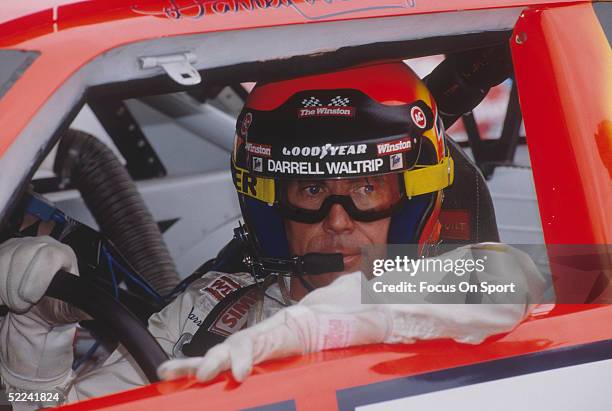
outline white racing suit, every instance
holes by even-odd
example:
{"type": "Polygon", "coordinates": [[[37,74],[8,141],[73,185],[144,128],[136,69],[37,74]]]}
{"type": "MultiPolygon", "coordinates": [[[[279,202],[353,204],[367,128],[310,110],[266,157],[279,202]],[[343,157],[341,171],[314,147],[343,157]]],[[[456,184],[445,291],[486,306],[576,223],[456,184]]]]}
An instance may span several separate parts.
{"type": "MultiPolygon", "coordinates": [[[[165,352],[172,358],[182,357],[181,348],[194,334],[216,304],[231,292],[254,283],[252,276],[247,273],[230,274],[212,271],[190,284],[186,290],[161,311],[151,316],[148,322],[148,329],[157,340],[165,352]]],[[[72,402],[139,387],[149,383],[134,359],[121,344],[109,357],[102,366],[84,374],[76,376],[72,375],[56,388],[65,395],[66,402],[72,402]]],[[[268,287],[263,296],[256,289],[240,298],[226,310],[213,325],[219,334],[227,336],[245,327],[254,324],[257,318],[267,318],[285,306],[291,304],[286,293],[282,292],[278,283],[274,283],[268,287]]],[[[47,356],[53,356],[54,351],[64,353],[63,361],[72,363],[72,355],[66,359],[65,347],[44,347],[37,352],[43,352],[47,356]]],[[[47,406],[51,404],[36,404],[15,403],[19,409],[34,409],[42,405],[47,406]]],[[[10,323],[9,317],[16,314],[9,313],[3,322],[3,327],[10,323]]],[[[12,387],[4,380],[8,392],[19,387],[12,387]]],[[[76,327],[70,324],[59,327],[76,327]]],[[[14,329],[7,332],[20,332],[14,329]]]]}
{"type": "MultiPolygon", "coordinates": [[[[148,322],[148,329],[171,358],[182,357],[182,348],[185,343],[189,342],[215,305],[231,292],[254,283],[252,276],[247,273],[230,274],[212,271],[195,281],[170,304],[161,311],[151,316],[148,322]]],[[[105,362],[103,366],[72,380],[68,386],[67,402],[71,402],[138,387],[149,383],[134,360],[123,347],[119,346],[105,362]]],[[[240,298],[221,314],[213,324],[213,331],[226,336],[255,323],[258,317],[267,318],[285,306],[291,304],[287,296],[283,297],[279,285],[275,283],[268,287],[263,297],[256,289],[240,298]]]]}
{"type": "MultiPolygon", "coordinates": [[[[496,252],[500,262],[489,274],[494,278],[504,271],[523,284],[522,301],[511,304],[497,304],[467,305],[461,309],[435,304],[422,304],[418,307],[391,304],[388,308],[391,334],[390,341],[395,343],[434,338],[452,338],[463,342],[478,343],[487,336],[511,330],[527,315],[532,304],[540,302],[542,294],[550,285],[542,276],[528,257],[501,245],[495,245],[490,252],[496,252]],[[415,330],[415,321],[419,324],[415,330]]],[[[216,272],[210,272],[189,285],[187,289],[162,311],[150,317],[148,329],[171,358],[182,357],[182,346],[190,341],[213,308],[226,296],[235,290],[254,284],[251,275],[246,273],[231,274],[216,272]]],[[[138,387],[149,383],[131,356],[120,346],[99,368],[78,377],[70,376],[55,388],[65,393],[67,403],[138,387]]],[[[244,295],[221,312],[208,329],[225,337],[273,315],[286,306],[292,305],[284,278],[267,287],[264,296],[258,288],[244,295]]],[[[343,298],[351,301],[355,313],[371,309],[360,305],[359,282],[349,296],[342,297],[346,292],[344,279],[356,278],[361,273],[354,273],[340,278],[330,286],[318,289],[303,300],[305,306],[322,303],[347,305],[342,302],[343,298]]],[[[483,247],[469,246],[444,255],[457,259],[483,247]]],[[[37,350],[51,356],[54,352],[66,354],[66,346],[37,350]]],[[[0,331],[4,343],[16,340],[6,333],[6,317],[0,331]]],[[[70,358],[64,357],[65,364],[72,363],[72,352],[70,358]]],[[[393,277],[405,273],[388,273],[393,277]]],[[[364,344],[358,338],[354,344],[364,344]]],[[[20,331],[23,336],[27,333],[25,329],[20,331]]]]}

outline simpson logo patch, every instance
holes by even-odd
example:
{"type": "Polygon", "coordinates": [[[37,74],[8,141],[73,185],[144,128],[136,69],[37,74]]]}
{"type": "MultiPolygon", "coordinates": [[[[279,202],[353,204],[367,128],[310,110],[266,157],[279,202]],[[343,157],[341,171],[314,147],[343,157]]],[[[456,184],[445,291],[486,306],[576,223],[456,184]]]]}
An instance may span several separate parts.
{"type": "Polygon", "coordinates": [[[205,291],[214,297],[217,301],[221,301],[223,299],[232,292],[242,287],[237,283],[227,276],[221,276],[210,284],[208,287],[204,288],[204,292],[205,291]]]}
{"type": "Polygon", "coordinates": [[[210,327],[208,330],[222,336],[228,336],[240,330],[246,326],[249,310],[255,305],[257,300],[256,297],[257,290],[253,289],[252,291],[247,293],[230,306],[225,309],[217,318],[210,327]]]}
{"type": "Polygon", "coordinates": [[[263,159],[259,157],[253,157],[253,171],[257,172],[261,172],[263,168],[263,159]]]}
{"type": "Polygon", "coordinates": [[[391,170],[395,170],[402,169],[403,167],[403,156],[401,153],[397,153],[390,156],[390,168],[391,170]]]}
{"type": "Polygon", "coordinates": [[[402,152],[409,151],[412,149],[412,142],[410,138],[404,138],[402,139],[388,142],[377,144],[377,152],[378,156],[385,155],[394,154],[402,152]]]}

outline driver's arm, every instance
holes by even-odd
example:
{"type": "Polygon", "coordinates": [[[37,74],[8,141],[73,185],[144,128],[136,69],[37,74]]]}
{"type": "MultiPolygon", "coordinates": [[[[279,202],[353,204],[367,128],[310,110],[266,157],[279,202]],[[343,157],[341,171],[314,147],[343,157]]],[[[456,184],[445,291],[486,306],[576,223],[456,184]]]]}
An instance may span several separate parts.
{"type": "MultiPolygon", "coordinates": [[[[75,378],[70,384],[67,391],[67,402],[72,402],[135,388],[148,384],[148,380],[132,357],[121,344],[105,362],[102,366],[75,378]]],[[[188,291],[178,296],[175,300],[161,311],[152,315],[148,322],[148,329],[168,355],[172,358],[175,345],[180,340],[180,336],[185,330],[186,320],[195,300],[195,294],[188,291]]]]}
{"type": "MultiPolygon", "coordinates": [[[[60,301],[43,296],[55,274],[60,268],[78,275],[76,257],[71,248],[50,237],[49,236],[14,238],[0,244],[0,303],[8,306],[10,310],[0,325],[0,373],[7,392],[30,391],[34,392],[55,391],[66,397],[68,402],[132,388],[146,384],[146,379],[133,359],[121,346],[110,356],[102,367],[75,379],[71,368],[73,361],[73,343],[78,317],[73,315],[68,305],[60,301]]],[[[174,342],[177,338],[179,323],[167,317],[180,314],[181,303],[188,303],[189,297],[183,295],[161,312],[150,318],[149,329],[167,353],[171,353],[174,342]],[[166,324],[176,328],[175,332],[167,328],[166,324]]],[[[53,404],[14,403],[20,409],[32,409],[53,404]]]]}
{"type": "MultiPolygon", "coordinates": [[[[211,271],[198,280],[193,282],[171,303],[159,312],[152,315],[148,321],[148,329],[170,358],[181,357],[183,344],[189,341],[196,332],[204,320],[219,300],[205,289],[225,274],[211,271]]],[[[67,396],[67,402],[72,402],[135,388],[148,384],[148,381],[138,365],[124,347],[120,346],[105,362],[102,366],[74,379],[68,387],[67,396]]],[[[242,277],[232,278],[243,286],[250,284],[250,274],[246,274],[242,277]]]]}
{"type": "MultiPolygon", "coordinates": [[[[15,391],[58,391],[66,396],[66,403],[147,385],[148,381],[130,354],[121,346],[106,360],[103,366],[75,378],[71,369],[73,361],[73,341],[78,319],[68,305],[60,301],[43,296],[56,272],[61,269],[78,274],[76,258],[71,248],[47,236],[15,238],[0,244],[0,303],[8,306],[10,310],[0,325],[0,374],[8,392],[15,391]]],[[[196,282],[160,312],[150,316],[148,329],[169,356],[174,357],[173,351],[184,333],[195,333],[198,323],[190,320],[190,314],[204,318],[211,307],[201,301],[200,287],[196,282]]],[[[52,404],[14,403],[21,409],[32,409],[52,404]]]]}
{"type": "Polygon", "coordinates": [[[45,391],[54,390],[64,385],[71,378],[72,352],[72,343],[75,332],[75,324],[82,314],[59,300],[43,297],[55,273],[62,269],[78,275],[78,269],[75,255],[71,248],[47,236],[14,238],[0,244],[0,303],[9,307],[9,312],[4,318],[0,326],[0,374],[8,392],[15,391],[45,391]]]}

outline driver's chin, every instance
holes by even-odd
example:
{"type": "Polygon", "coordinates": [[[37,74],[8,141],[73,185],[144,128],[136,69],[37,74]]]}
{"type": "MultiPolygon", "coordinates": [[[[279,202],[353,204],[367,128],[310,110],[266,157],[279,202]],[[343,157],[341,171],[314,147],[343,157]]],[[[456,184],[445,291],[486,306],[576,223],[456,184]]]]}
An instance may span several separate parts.
{"type": "Polygon", "coordinates": [[[361,269],[362,256],[360,252],[359,253],[348,255],[343,255],[343,259],[344,269],[341,273],[350,273],[361,269]]]}

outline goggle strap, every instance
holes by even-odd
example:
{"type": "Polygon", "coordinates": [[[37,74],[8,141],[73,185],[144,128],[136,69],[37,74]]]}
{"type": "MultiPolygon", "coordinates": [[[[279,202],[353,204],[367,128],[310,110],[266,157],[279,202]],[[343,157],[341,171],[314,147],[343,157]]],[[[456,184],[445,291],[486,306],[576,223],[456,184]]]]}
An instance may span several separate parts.
{"type": "Polygon", "coordinates": [[[242,194],[266,203],[270,205],[274,204],[276,199],[275,194],[275,180],[271,178],[267,178],[254,175],[247,170],[236,166],[232,161],[233,174],[234,184],[237,191],[242,194]]]}
{"type": "Polygon", "coordinates": [[[454,161],[450,156],[443,158],[439,164],[431,166],[424,166],[403,172],[405,191],[408,198],[428,193],[439,191],[451,185],[454,179],[454,161]]]}

